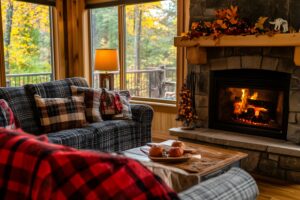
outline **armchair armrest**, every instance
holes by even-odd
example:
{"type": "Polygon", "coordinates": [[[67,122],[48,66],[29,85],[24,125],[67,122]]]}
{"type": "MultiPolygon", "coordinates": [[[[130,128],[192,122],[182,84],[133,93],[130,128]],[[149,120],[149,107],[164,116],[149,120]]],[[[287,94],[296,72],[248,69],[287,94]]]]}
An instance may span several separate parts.
{"type": "Polygon", "coordinates": [[[259,193],[257,185],[255,181],[247,172],[242,169],[238,168],[232,168],[227,172],[217,177],[212,178],[197,185],[192,187],[189,189],[179,194],[180,199],[185,200],[217,200],[215,199],[224,200],[232,200],[236,199],[243,200],[255,200],[259,193]]]}
{"type": "Polygon", "coordinates": [[[132,112],[132,116],[133,120],[144,124],[147,125],[151,125],[153,117],[153,114],[154,112],[151,106],[142,104],[130,104],[132,112]]]}

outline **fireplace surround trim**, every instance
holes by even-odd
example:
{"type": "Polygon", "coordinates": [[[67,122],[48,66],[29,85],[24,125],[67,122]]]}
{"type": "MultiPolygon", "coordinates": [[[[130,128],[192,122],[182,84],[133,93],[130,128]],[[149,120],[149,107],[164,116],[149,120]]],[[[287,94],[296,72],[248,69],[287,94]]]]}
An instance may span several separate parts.
{"type": "Polygon", "coordinates": [[[260,36],[252,35],[245,35],[247,36],[239,35],[235,36],[229,35],[224,35],[217,39],[213,39],[212,37],[206,36],[190,39],[184,38],[183,36],[179,36],[174,38],[174,45],[177,47],[186,47],[187,51],[187,58],[188,64],[207,64],[207,55],[206,48],[209,47],[295,47],[293,59],[296,66],[300,66],[300,33],[289,33],[279,34],[279,33],[272,36],[264,35],[258,35],[260,36]]]}

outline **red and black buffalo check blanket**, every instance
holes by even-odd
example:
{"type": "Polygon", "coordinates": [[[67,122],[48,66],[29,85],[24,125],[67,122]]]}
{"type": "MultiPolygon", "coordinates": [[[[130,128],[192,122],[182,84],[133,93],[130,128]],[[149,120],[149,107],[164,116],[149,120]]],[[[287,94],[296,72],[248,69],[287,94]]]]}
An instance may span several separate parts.
{"type": "Polygon", "coordinates": [[[88,151],[80,151],[66,147],[48,143],[45,136],[35,137],[19,131],[12,132],[4,129],[0,129],[0,199],[7,199],[11,200],[18,199],[39,199],[43,200],[50,199],[57,199],[61,200],[66,199],[139,199],[178,199],[177,195],[158,178],[143,166],[135,161],[124,157],[103,153],[88,151]]]}

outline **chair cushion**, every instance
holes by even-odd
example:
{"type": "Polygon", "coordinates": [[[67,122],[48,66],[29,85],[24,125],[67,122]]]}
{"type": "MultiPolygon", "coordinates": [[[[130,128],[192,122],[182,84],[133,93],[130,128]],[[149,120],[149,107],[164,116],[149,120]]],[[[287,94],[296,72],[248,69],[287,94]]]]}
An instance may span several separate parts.
{"type": "Polygon", "coordinates": [[[85,111],[84,100],[84,96],[74,96],[67,98],[42,98],[38,95],[34,95],[35,99],[37,108],[38,108],[40,120],[43,131],[47,133],[52,132],[68,129],[77,128],[83,127],[86,123],[85,111]]]}
{"type": "Polygon", "coordinates": [[[101,116],[100,109],[100,104],[101,90],[97,90],[97,89],[83,87],[71,86],[72,95],[74,95],[75,96],[84,94],[85,98],[85,102],[86,110],[85,110],[87,121],[91,122],[90,123],[103,121],[101,116]]]}
{"type": "Polygon", "coordinates": [[[141,132],[140,123],[136,122],[132,120],[109,120],[111,121],[106,121],[90,124],[83,128],[73,129],[61,131],[54,133],[49,133],[48,136],[50,141],[57,144],[61,144],[69,146],[80,149],[93,149],[103,151],[112,152],[116,152],[144,145],[143,139],[146,138],[149,133],[145,132],[141,132]]]}
{"type": "Polygon", "coordinates": [[[3,127],[9,129],[16,129],[16,126],[13,112],[6,101],[4,99],[0,99],[0,127],[3,127]]]}

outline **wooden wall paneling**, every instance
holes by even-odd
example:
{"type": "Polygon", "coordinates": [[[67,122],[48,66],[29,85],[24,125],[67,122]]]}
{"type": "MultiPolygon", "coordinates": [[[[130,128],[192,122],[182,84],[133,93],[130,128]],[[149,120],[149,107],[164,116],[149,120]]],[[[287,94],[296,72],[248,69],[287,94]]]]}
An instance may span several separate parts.
{"type": "Polygon", "coordinates": [[[64,11],[67,12],[67,15],[65,23],[67,27],[68,61],[68,71],[67,76],[70,77],[78,76],[87,78],[90,83],[91,76],[89,62],[89,50],[88,39],[89,35],[88,26],[88,12],[85,8],[85,1],[79,0],[75,0],[71,1],[67,0],[66,5],[64,11]]]}
{"type": "MultiPolygon", "coordinates": [[[[186,32],[189,30],[189,16],[190,0],[178,0],[177,19],[178,26],[177,31],[177,35],[181,35],[181,33],[186,32]]],[[[177,99],[179,99],[179,93],[183,84],[185,81],[187,74],[188,70],[187,68],[186,53],[186,49],[184,48],[177,48],[177,99]]],[[[177,101],[177,105],[178,103],[180,101],[177,101]]]]}
{"type": "Polygon", "coordinates": [[[155,135],[159,134],[168,136],[169,134],[169,130],[170,128],[179,127],[181,126],[181,122],[177,121],[176,120],[177,114],[175,113],[170,113],[154,111],[154,116],[152,124],[152,131],[153,135],[155,135]]]}
{"type": "Polygon", "coordinates": [[[1,4],[1,0],[0,3],[0,85],[4,87],[6,84],[5,70],[4,53],[3,35],[2,23],[2,19],[1,4]]]}
{"type": "Polygon", "coordinates": [[[67,43],[68,53],[67,51],[68,65],[67,76],[70,77],[75,76],[73,75],[78,74],[79,63],[78,44],[78,38],[79,40],[78,34],[79,29],[78,31],[79,22],[75,19],[79,16],[76,16],[77,12],[76,13],[77,10],[78,0],[70,1],[66,0],[65,2],[65,6],[64,10],[67,14],[65,22],[65,26],[67,27],[67,43]],[[75,40],[75,39],[77,35],[77,40],[75,40]]]}
{"type": "Polygon", "coordinates": [[[87,80],[89,83],[91,87],[92,85],[93,78],[92,75],[92,69],[91,58],[92,54],[91,49],[90,43],[91,45],[91,39],[90,35],[91,35],[89,24],[90,24],[90,11],[88,10],[84,10],[83,15],[83,25],[83,46],[82,50],[83,54],[83,75],[87,80]]]}
{"type": "Polygon", "coordinates": [[[65,26],[64,13],[64,1],[62,0],[56,0],[56,6],[52,8],[52,13],[53,33],[54,53],[54,61],[55,69],[54,71],[55,75],[55,79],[59,80],[62,79],[66,78],[67,70],[67,63],[65,51],[65,29],[64,24],[65,26]]]}
{"type": "Polygon", "coordinates": [[[123,5],[119,6],[118,7],[118,26],[119,34],[118,32],[119,46],[119,63],[120,81],[120,89],[126,89],[126,84],[125,86],[126,80],[125,70],[126,58],[125,52],[126,46],[126,40],[124,32],[125,29],[126,31],[126,23],[125,10],[125,6],[123,5]]]}

